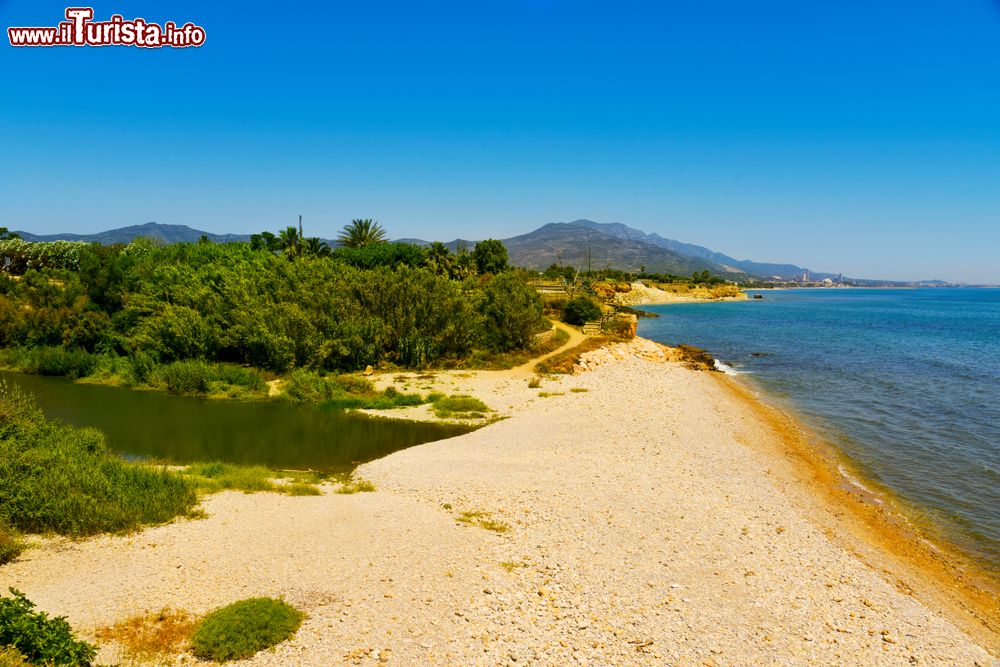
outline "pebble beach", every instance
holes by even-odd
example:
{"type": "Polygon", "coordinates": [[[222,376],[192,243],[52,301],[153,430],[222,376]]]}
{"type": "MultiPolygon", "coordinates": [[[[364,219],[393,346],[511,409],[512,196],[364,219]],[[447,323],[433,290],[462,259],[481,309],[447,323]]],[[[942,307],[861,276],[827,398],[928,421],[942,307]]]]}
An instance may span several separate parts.
{"type": "MultiPolygon", "coordinates": [[[[322,496],[306,497],[228,492],[209,496],[203,504],[206,518],[179,521],[126,536],[107,536],[80,541],[46,540],[0,571],[0,586],[19,588],[45,610],[65,615],[83,635],[135,614],[171,607],[197,615],[238,599],[260,595],[282,597],[309,615],[295,638],[240,664],[253,665],[891,665],[997,665],[997,634],[993,620],[935,589],[935,584],[858,539],[836,508],[817,500],[772,424],[717,373],[693,371],[655,343],[641,340],[589,355],[573,375],[547,378],[535,389],[517,373],[439,374],[433,382],[478,396],[495,410],[498,421],[467,435],[413,447],[359,467],[356,476],[373,481],[376,492],[339,496],[326,484],[322,496]]],[[[108,643],[98,657],[105,663],[121,659],[120,649],[108,643]]],[[[182,654],[175,663],[197,662],[182,654]]]]}

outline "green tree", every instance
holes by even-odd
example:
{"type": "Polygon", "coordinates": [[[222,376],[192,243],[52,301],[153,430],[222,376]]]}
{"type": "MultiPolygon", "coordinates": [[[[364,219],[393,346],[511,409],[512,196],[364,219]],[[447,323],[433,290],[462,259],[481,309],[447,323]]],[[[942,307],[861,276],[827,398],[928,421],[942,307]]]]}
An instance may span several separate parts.
{"type": "Polygon", "coordinates": [[[338,236],[337,241],[340,246],[356,248],[386,242],[386,232],[377,222],[370,219],[354,219],[350,224],[346,225],[338,236]]]}
{"type": "Polygon", "coordinates": [[[476,244],[472,254],[474,258],[477,269],[480,274],[499,274],[508,268],[508,253],[506,248],[501,241],[493,239],[489,239],[475,243],[476,244]]]}
{"type": "Polygon", "coordinates": [[[485,286],[480,311],[484,317],[486,343],[492,349],[498,351],[527,348],[532,342],[534,334],[543,327],[542,303],[536,290],[529,286],[515,272],[504,272],[492,278],[485,286]]]}
{"type": "Polygon", "coordinates": [[[8,227],[0,227],[0,240],[19,239],[22,237],[17,233],[8,231],[8,227]]]}
{"type": "Polygon", "coordinates": [[[250,241],[250,247],[254,250],[267,250],[271,252],[279,252],[281,249],[280,239],[268,230],[257,234],[252,235],[250,241]]]}

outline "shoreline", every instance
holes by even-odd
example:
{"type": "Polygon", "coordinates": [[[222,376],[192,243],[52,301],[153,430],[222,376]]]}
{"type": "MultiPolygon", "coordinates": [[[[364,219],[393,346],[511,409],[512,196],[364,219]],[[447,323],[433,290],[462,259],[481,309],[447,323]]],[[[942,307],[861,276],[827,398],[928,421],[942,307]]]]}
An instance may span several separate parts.
{"type": "MultiPolygon", "coordinates": [[[[920,512],[883,485],[865,476],[839,448],[814,432],[793,409],[778,402],[749,380],[738,375],[721,374],[716,378],[738,400],[742,401],[775,432],[784,451],[772,447],[769,454],[777,459],[783,456],[796,460],[786,471],[816,505],[813,509],[827,534],[837,539],[871,567],[892,575],[898,587],[921,601],[942,609],[965,630],[989,646],[996,656],[1000,651],[1000,581],[925,520],[919,520],[920,512]]],[[[757,442],[747,446],[758,446],[765,443],[757,442]]]]}
{"type": "MultiPolygon", "coordinates": [[[[891,560],[891,540],[846,509],[829,469],[813,464],[808,435],[790,416],[766,405],[749,389],[721,374],[692,371],[677,363],[637,356],[650,340],[618,344],[586,373],[543,379],[541,388],[529,388],[527,375],[484,371],[445,381],[474,384],[484,400],[510,417],[465,435],[412,447],[358,467],[358,475],[375,482],[376,493],[304,497],[224,492],[205,500],[206,519],[179,521],[133,534],[42,545],[0,569],[0,586],[16,585],[48,612],[63,615],[86,633],[132,614],[170,606],[196,613],[251,595],[283,596],[310,615],[295,638],[246,664],[375,664],[387,654],[390,664],[522,664],[770,664],[774,659],[831,664],[992,664],[998,651],[996,627],[981,624],[963,605],[962,591],[943,587],[920,568],[924,561],[891,560]],[[496,533],[460,520],[463,512],[484,512],[508,528],[496,533]]],[[[105,662],[122,658],[108,645],[99,657],[105,662]]]]}

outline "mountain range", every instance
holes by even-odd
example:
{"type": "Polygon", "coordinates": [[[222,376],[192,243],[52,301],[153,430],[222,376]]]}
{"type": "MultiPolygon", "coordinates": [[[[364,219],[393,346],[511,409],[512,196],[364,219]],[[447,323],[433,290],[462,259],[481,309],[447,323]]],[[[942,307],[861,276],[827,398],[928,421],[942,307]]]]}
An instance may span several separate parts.
{"type": "Polygon", "coordinates": [[[17,232],[25,241],[46,242],[59,240],[93,242],[109,245],[120,243],[126,244],[137,238],[142,237],[156,239],[168,243],[197,242],[204,234],[210,241],[218,243],[239,242],[249,242],[251,235],[227,234],[218,235],[194,229],[185,225],[174,225],[149,222],[144,224],[119,228],[91,234],[62,233],[46,235],[38,235],[22,231],[17,232]]]}
{"type": "MultiPolygon", "coordinates": [[[[706,271],[732,279],[763,278],[778,278],[782,280],[797,280],[808,271],[811,279],[837,278],[836,274],[816,273],[794,264],[768,263],[737,259],[704,247],[666,238],[655,233],[647,233],[620,223],[600,223],[582,219],[567,223],[561,222],[549,223],[529,233],[501,240],[507,248],[511,264],[532,270],[542,270],[555,263],[584,269],[591,267],[596,270],[608,267],[637,272],[643,269],[648,272],[688,275],[696,271],[706,271]]],[[[27,232],[16,232],[28,241],[76,240],[106,244],[127,243],[139,237],[155,238],[167,243],[196,242],[203,236],[214,243],[249,242],[250,234],[213,234],[182,225],[150,223],[114,229],[92,234],[62,234],[38,235],[27,232]]],[[[453,250],[463,246],[471,249],[476,241],[457,239],[446,244],[453,250]]],[[[418,239],[399,239],[399,241],[427,245],[426,241],[418,239]]]]}

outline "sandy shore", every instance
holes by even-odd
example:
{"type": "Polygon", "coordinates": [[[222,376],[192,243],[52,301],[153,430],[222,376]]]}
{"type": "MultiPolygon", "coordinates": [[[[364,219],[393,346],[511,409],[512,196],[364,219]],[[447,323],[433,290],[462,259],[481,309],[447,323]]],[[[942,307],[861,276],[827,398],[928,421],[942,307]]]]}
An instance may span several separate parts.
{"type": "MultiPolygon", "coordinates": [[[[375,482],[377,493],[310,497],[223,493],[204,503],[208,518],[152,528],[132,536],[49,542],[0,569],[0,586],[21,588],[46,611],[65,614],[84,633],[139,612],[171,606],[197,613],[252,595],[282,596],[310,615],[294,639],[245,663],[257,665],[387,664],[799,665],[996,665],[997,632],[954,609],[954,600],[860,539],[836,504],[822,502],[809,487],[816,476],[790,451],[786,434],[722,376],[623,354],[578,375],[545,381],[535,390],[517,372],[440,375],[431,382],[462,384],[508,418],[465,436],[412,448],[360,467],[358,474],[375,482]],[[510,528],[500,533],[459,521],[461,512],[481,512],[510,528]]],[[[120,658],[113,645],[100,655],[105,662],[120,658]]]]}

